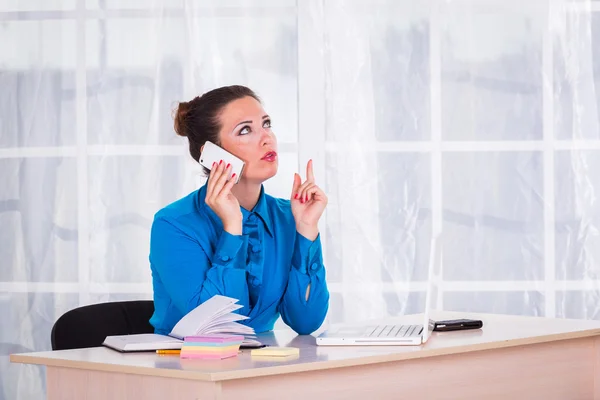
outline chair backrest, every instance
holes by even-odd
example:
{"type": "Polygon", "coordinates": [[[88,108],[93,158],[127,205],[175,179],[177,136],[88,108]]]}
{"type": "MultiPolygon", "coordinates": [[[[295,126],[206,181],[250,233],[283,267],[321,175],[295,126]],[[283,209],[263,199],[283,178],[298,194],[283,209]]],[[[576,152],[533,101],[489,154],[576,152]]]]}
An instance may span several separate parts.
{"type": "Polygon", "coordinates": [[[109,302],[84,306],[71,310],[62,315],[54,324],[51,334],[51,344],[53,350],[60,350],[101,346],[106,336],[145,333],[153,333],[154,329],[149,320],[154,312],[154,305],[152,300],[137,300],[135,301],[109,302]]]}

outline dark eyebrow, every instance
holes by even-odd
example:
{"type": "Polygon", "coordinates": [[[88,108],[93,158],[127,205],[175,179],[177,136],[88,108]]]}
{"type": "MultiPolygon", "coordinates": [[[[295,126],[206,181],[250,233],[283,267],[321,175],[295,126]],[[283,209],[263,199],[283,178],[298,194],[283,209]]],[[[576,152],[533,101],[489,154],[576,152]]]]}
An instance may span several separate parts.
{"type": "MultiPolygon", "coordinates": [[[[236,129],[239,125],[246,124],[250,124],[253,122],[250,120],[246,120],[248,121],[243,121],[237,124],[235,127],[236,129]]],[[[268,115],[264,115],[262,118],[264,121],[264,119],[268,119],[269,117],[268,115]]]]}
{"type": "Polygon", "coordinates": [[[246,121],[243,121],[237,124],[235,127],[236,129],[239,125],[246,124],[250,124],[253,122],[250,120],[246,121]]]}

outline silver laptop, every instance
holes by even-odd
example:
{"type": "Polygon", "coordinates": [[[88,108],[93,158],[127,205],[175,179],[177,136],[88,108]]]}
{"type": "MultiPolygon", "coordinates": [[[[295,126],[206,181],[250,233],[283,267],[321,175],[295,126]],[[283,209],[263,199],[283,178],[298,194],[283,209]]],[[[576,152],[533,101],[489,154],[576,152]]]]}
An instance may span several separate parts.
{"type": "Polygon", "coordinates": [[[437,287],[433,287],[434,266],[440,261],[440,246],[438,242],[439,236],[435,236],[431,242],[430,256],[428,270],[425,309],[422,324],[395,324],[359,326],[342,326],[330,329],[324,332],[316,338],[316,344],[323,346],[336,346],[357,345],[366,346],[415,345],[420,345],[426,343],[430,335],[433,328],[433,321],[430,320],[430,312],[437,299],[437,287]]]}

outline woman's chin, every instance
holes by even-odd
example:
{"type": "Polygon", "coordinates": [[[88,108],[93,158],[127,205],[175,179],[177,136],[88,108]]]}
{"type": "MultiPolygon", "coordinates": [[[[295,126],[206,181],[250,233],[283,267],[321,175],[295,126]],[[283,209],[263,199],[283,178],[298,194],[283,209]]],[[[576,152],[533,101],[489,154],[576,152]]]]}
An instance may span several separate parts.
{"type": "Polygon", "coordinates": [[[275,165],[274,168],[264,169],[255,173],[246,174],[245,178],[249,181],[258,182],[262,183],[263,182],[268,180],[272,178],[276,175],[278,170],[277,165],[275,165]]]}
{"type": "Polygon", "coordinates": [[[274,177],[277,173],[277,168],[275,168],[273,172],[272,170],[270,173],[264,175],[263,177],[263,181],[266,181],[274,177]]]}

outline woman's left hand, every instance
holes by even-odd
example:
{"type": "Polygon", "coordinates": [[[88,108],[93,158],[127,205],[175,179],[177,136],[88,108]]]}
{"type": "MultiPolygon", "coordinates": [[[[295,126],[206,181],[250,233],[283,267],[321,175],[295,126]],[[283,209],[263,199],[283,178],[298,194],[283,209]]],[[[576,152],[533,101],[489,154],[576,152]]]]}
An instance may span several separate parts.
{"type": "Polygon", "coordinates": [[[308,239],[314,241],[318,235],[318,222],[328,202],[328,198],[325,194],[315,183],[312,160],[308,160],[307,167],[306,180],[303,184],[299,175],[294,173],[294,181],[291,198],[291,208],[296,224],[296,228],[299,233],[308,239]]]}

